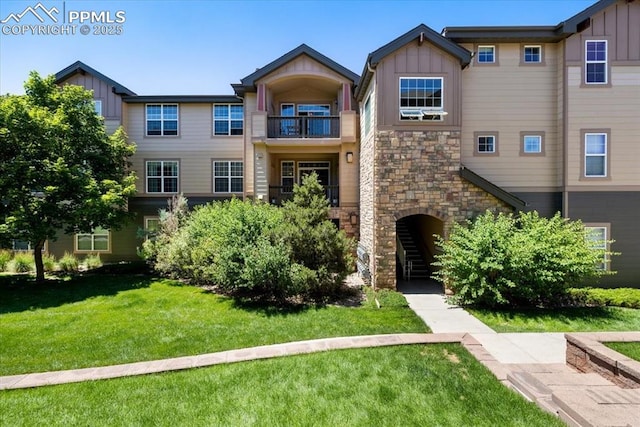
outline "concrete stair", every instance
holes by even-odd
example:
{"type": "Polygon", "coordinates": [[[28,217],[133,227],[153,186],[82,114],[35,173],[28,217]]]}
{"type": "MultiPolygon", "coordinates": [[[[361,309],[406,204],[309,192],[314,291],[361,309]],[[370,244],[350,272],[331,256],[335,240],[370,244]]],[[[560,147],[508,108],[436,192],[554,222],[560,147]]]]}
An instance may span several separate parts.
{"type": "Polygon", "coordinates": [[[406,252],[407,260],[412,262],[412,268],[410,278],[412,280],[427,280],[430,276],[430,272],[428,267],[422,256],[414,239],[414,237],[407,223],[401,220],[396,223],[396,232],[406,252]]]}

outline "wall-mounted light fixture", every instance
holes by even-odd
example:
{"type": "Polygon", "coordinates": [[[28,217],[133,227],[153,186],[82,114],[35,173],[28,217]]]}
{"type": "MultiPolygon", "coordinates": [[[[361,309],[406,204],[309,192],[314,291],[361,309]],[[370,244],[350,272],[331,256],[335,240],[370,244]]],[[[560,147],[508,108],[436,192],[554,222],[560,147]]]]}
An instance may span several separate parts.
{"type": "Polygon", "coordinates": [[[347,163],[353,163],[353,152],[347,152],[346,155],[346,159],[347,163]]]}
{"type": "Polygon", "coordinates": [[[350,212],[349,215],[349,220],[351,225],[357,225],[358,221],[358,214],[355,212],[350,212]]]}

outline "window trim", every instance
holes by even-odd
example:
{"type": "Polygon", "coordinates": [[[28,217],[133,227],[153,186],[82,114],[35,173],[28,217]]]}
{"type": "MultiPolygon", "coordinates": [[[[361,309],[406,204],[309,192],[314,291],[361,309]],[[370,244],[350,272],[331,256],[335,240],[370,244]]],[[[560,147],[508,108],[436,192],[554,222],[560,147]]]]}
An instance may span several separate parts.
{"type": "MultiPolygon", "coordinates": [[[[11,239],[11,251],[14,252],[33,252],[33,248],[31,242],[18,239],[11,239]],[[27,249],[16,249],[15,246],[16,241],[22,242],[26,242],[27,244],[27,249]]],[[[41,248],[41,252],[46,253],[47,251],[48,244],[48,240],[45,240],[45,242],[42,249],[41,248]]]]}
{"type": "MultiPolygon", "coordinates": [[[[599,247],[594,247],[594,249],[604,249],[606,253],[610,251],[611,231],[611,223],[588,223],[583,223],[585,230],[594,229],[604,229],[604,243],[599,247]]],[[[601,264],[603,268],[597,270],[604,271],[611,271],[611,260],[605,252],[601,264]]]]}
{"type": "Polygon", "coordinates": [[[243,194],[245,190],[245,167],[244,163],[242,159],[211,159],[212,192],[214,194],[243,194]],[[228,174],[226,177],[229,191],[216,191],[216,178],[226,178],[223,176],[216,177],[215,173],[215,163],[228,163],[228,174]],[[242,166],[242,176],[235,176],[231,175],[231,163],[240,163],[242,166]],[[232,179],[242,178],[242,191],[232,191],[232,179]]]}
{"type": "Polygon", "coordinates": [[[438,75],[432,76],[399,76],[398,81],[398,118],[401,123],[426,122],[428,123],[433,122],[440,123],[444,122],[444,117],[447,113],[444,111],[445,105],[445,91],[444,76],[438,75]],[[402,107],[402,79],[411,80],[440,80],[440,107],[402,107]],[[403,117],[403,112],[411,112],[415,112],[416,115],[403,117]],[[423,119],[427,116],[437,116],[437,119],[423,119]],[[418,117],[418,120],[412,120],[411,117],[418,117]]]}
{"type": "Polygon", "coordinates": [[[474,47],[474,60],[475,58],[474,64],[482,66],[492,66],[499,65],[498,56],[498,46],[494,44],[476,44],[474,47]],[[493,52],[493,61],[480,61],[480,48],[492,48],[493,52]]]}
{"type": "Polygon", "coordinates": [[[143,220],[144,234],[144,240],[155,240],[155,236],[150,236],[149,227],[149,221],[157,221],[159,226],[160,217],[158,216],[144,216],[143,220]]]}
{"type": "MultiPolygon", "coordinates": [[[[180,192],[180,159],[144,159],[145,185],[145,193],[151,195],[176,194],[180,192]],[[152,176],[152,178],[161,178],[161,187],[162,191],[158,192],[149,192],[149,187],[148,162],[162,162],[163,164],[161,168],[163,174],[164,172],[164,162],[175,162],[177,166],[177,175],[174,177],[177,178],[177,188],[175,192],[168,192],[164,191],[164,174],[160,176],[152,176]]],[[[165,178],[172,178],[172,176],[168,176],[165,178]]]]}
{"type": "Polygon", "coordinates": [[[480,157],[499,156],[499,132],[495,131],[480,131],[478,132],[474,132],[474,138],[473,142],[474,146],[474,151],[473,155],[480,157]],[[479,151],[479,137],[494,137],[494,150],[490,152],[483,151],[479,151]]]}
{"type": "Polygon", "coordinates": [[[284,194],[291,194],[296,183],[296,160],[281,160],[280,165],[280,186],[282,187],[281,192],[284,194]],[[285,163],[292,164],[292,169],[293,175],[289,176],[283,176],[284,166],[285,163]],[[286,177],[292,179],[292,186],[291,184],[292,191],[285,191],[285,186],[283,181],[286,177]]]}
{"type": "Polygon", "coordinates": [[[534,157],[538,156],[542,157],[546,155],[545,150],[545,131],[520,131],[520,151],[519,155],[527,157],[534,157]],[[525,149],[525,137],[540,137],[540,152],[527,152],[525,149]]]}
{"type": "Polygon", "coordinates": [[[108,253],[112,253],[112,234],[110,229],[105,229],[101,227],[96,227],[107,231],[107,249],[95,249],[95,229],[90,233],[74,233],[74,253],[90,254],[91,253],[102,253],[106,254],[108,253]],[[88,250],[84,249],[79,249],[78,241],[78,237],[86,235],[91,236],[91,245],[92,249],[88,250]]]}
{"type": "Polygon", "coordinates": [[[228,103],[213,103],[212,106],[212,136],[215,137],[225,137],[223,136],[239,137],[244,135],[245,117],[244,104],[228,103]],[[215,112],[216,106],[227,106],[228,117],[225,119],[216,119],[215,112]],[[226,122],[228,125],[228,132],[225,134],[216,134],[216,122],[226,122]],[[242,119],[232,119],[231,114],[231,106],[240,106],[242,109],[242,119]],[[241,133],[237,134],[232,134],[231,132],[232,128],[231,124],[238,121],[242,121],[241,133]]]}
{"type": "MultiPolygon", "coordinates": [[[[144,134],[145,138],[176,138],[180,136],[180,104],[176,103],[148,103],[144,105],[145,119],[145,130],[144,134]],[[160,135],[150,135],[148,125],[149,121],[148,114],[148,106],[160,106],[160,119],[161,124],[160,129],[160,135]],[[176,135],[164,135],[165,127],[164,125],[165,121],[174,121],[174,119],[169,120],[164,118],[164,106],[176,106],[176,135]]],[[[153,121],[157,121],[157,119],[153,119],[153,121]]]]}
{"type": "Polygon", "coordinates": [[[583,84],[586,86],[594,86],[599,87],[606,86],[610,86],[609,77],[610,73],[609,66],[609,44],[608,40],[604,39],[588,39],[584,41],[584,48],[583,53],[584,57],[583,64],[584,69],[583,80],[583,84]],[[589,43],[594,43],[596,42],[603,42],[605,45],[605,57],[604,61],[600,60],[593,60],[589,61],[587,57],[587,49],[589,43]],[[588,82],[588,64],[604,64],[604,82],[588,82]]]}
{"type": "Polygon", "coordinates": [[[545,50],[543,44],[528,44],[524,43],[520,45],[520,66],[538,66],[545,65],[545,50]],[[535,62],[531,61],[526,61],[526,48],[539,48],[539,61],[535,62]]]}
{"type": "Polygon", "coordinates": [[[94,110],[98,116],[103,117],[104,117],[103,112],[103,103],[102,99],[95,99],[93,100],[94,106],[94,110]],[[98,107],[99,105],[99,109],[98,107]]]}
{"type": "Polygon", "coordinates": [[[581,135],[581,143],[580,174],[579,181],[596,181],[598,180],[607,181],[611,180],[611,129],[581,129],[580,133],[581,135]],[[586,149],[587,140],[586,142],[587,135],[595,135],[593,134],[601,135],[601,134],[605,135],[605,148],[604,159],[605,175],[586,175],[586,160],[587,156],[586,149]]]}

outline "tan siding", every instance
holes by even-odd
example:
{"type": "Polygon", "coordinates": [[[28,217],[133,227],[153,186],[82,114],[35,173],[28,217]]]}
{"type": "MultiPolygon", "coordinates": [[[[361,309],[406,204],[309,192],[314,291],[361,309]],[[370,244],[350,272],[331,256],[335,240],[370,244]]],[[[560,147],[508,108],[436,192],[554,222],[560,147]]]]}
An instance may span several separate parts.
{"type": "Polygon", "coordinates": [[[120,120],[122,113],[122,104],[121,97],[112,92],[112,87],[103,81],[89,74],[75,74],[63,83],[65,83],[82,86],[89,90],[93,90],[94,94],[94,99],[102,100],[102,114],[107,119],[115,119],[120,120]]]}
{"type": "Polygon", "coordinates": [[[460,125],[461,118],[460,113],[460,64],[456,59],[427,42],[419,46],[418,41],[414,41],[399,49],[385,58],[377,65],[375,79],[379,89],[380,103],[377,120],[379,129],[387,129],[392,126],[397,129],[402,128],[409,130],[449,129],[460,125]],[[432,77],[443,77],[444,95],[444,110],[448,113],[443,122],[424,122],[418,123],[399,120],[399,77],[416,77],[420,76],[432,77]]]}
{"type": "Polygon", "coordinates": [[[275,70],[259,82],[269,84],[277,80],[291,76],[298,76],[311,75],[320,76],[339,81],[342,83],[352,83],[343,76],[333,71],[311,58],[305,55],[302,55],[297,58],[289,62],[275,70]]]}
{"type": "Polygon", "coordinates": [[[462,129],[462,163],[469,168],[495,184],[506,188],[513,187],[556,187],[561,185],[559,170],[559,143],[562,135],[558,133],[558,87],[556,79],[558,75],[557,46],[553,44],[544,44],[545,66],[520,66],[520,43],[497,45],[500,62],[498,66],[483,66],[473,65],[463,72],[464,101],[462,105],[463,124],[462,129]],[[499,156],[474,156],[474,132],[497,131],[499,135],[498,142],[499,156]],[[522,143],[520,134],[524,131],[544,131],[545,156],[520,156],[520,148],[522,143]]]}
{"type": "Polygon", "coordinates": [[[639,185],[640,181],[640,147],[638,136],[640,132],[640,85],[637,80],[640,75],[640,67],[612,67],[612,87],[594,88],[580,88],[581,67],[569,67],[568,108],[568,185],[581,186],[639,185]],[[580,180],[581,172],[580,168],[583,161],[581,150],[583,143],[580,129],[610,129],[610,179],[580,180]],[[627,77],[635,73],[635,78],[627,77]]]}

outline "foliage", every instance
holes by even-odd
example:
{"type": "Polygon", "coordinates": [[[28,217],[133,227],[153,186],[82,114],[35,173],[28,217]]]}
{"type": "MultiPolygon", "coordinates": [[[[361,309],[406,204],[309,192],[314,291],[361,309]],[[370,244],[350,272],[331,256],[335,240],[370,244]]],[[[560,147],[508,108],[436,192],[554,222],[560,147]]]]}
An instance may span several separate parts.
{"type": "Polygon", "coordinates": [[[120,128],[111,136],[107,135],[103,121],[94,111],[92,93],[79,86],[71,85],[57,86],[54,76],[43,78],[33,71],[25,85],[25,95],[0,95],[0,192],[2,199],[0,206],[0,239],[12,238],[31,242],[34,252],[38,280],[44,280],[41,250],[46,240],[54,240],[60,229],[66,233],[89,232],[95,227],[116,228],[132,215],[127,211],[127,201],[135,192],[135,174],[130,170],[128,159],[135,151],[134,145],[128,143],[125,132],[120,128]]]}
{"type": "Polygon", "coordinates": [[[49,254],[45,254],[42,259],[44,271],[49,272],[51,272],[55,270],[57,266],[55,256],[49,254]]]}
{"type": "Polygon", "coordinates": [[[79,268],[79,262],[75,255],[65,252],[62,258],[58,262],[59,267],[62,272],[69,273],[77,272],[79,268]]]}
{"type": "MultiPolygon", "coordinates": [[[[438,242],[443,248],[442,254],[438,255],[435,265],[442,268],[433,276],[455,292],[454,301],[461,304],[473,304],[491,307],[509,305],[523,306],[554,305],[561,301],[568,288],[592,277],[597,277],[605,273],[597,268],[603,257],[603,251],[594,249],[589,242],[586,231],[581,222],[565,220],[558,214],[549,219],[539,216],[537,212],[522,213],[518,216],[500,214],[496,216],[488,211],[473,222],[468,222],[466,226],[454,225],[448,241],[438,236],[438,242]]],[[[614,254],[608,251],[607,258],[614,254]]]]}
{"type": "Polygon", "coordinates": [[[599,288],[571,288],[569,291],[569,298],[573,304],[592,306],[613,306],[640,309],[640,289],[628,288],[605,289],[599,288]]]}
{"type": "Polygon", "coordinates": [[[91,270],[96,269],[102,266],[103,264],[100,257],[100,254],[88,254],[83,261],[83,265],[87,270],[91,270]]]}
{"type": "Polygon", "coordinates": [[[371,307],[377,307],[375,300],[377,299],[380,305],[380,308],[395,307],[408,307],[408,304],[405,298],[401,293],[387,289],[382,289],[374,290],[371,286],[365,287],[366,300],[365,305],[371,307]]]}
{"type": "Polygon", "coordinates": [[[8,265],[11,260],[13,256],[12,252],[8,250],[0,249],[0,272],[8,270],[7,269],[8,265]]]}
{"type": "Polygon", "coordinates": [[[145,238],[139,255],[159,271],[169,274],[179,270],[180,266],[172,264],[172,258],[166,253],[172,243],[173,238],[189,216],[188,199],[181,193],[172,197],[168,202],[168,208],[159,210],[159,218],[157,230],[141,230],[138,237],[145,238]]]}
{"type": "Polygon", "coordinates": [[[608,347],[630,358],[640,362],[640,342],[604,342],[603,344],[608,347]]]}
{"type": "Polygon", "coordinates": [[[29,272],[34,270],[34,258],[32,254],[23,252],[16,252],[9,266],[10,271],[17,273],[24,273],[29,272]]]}

